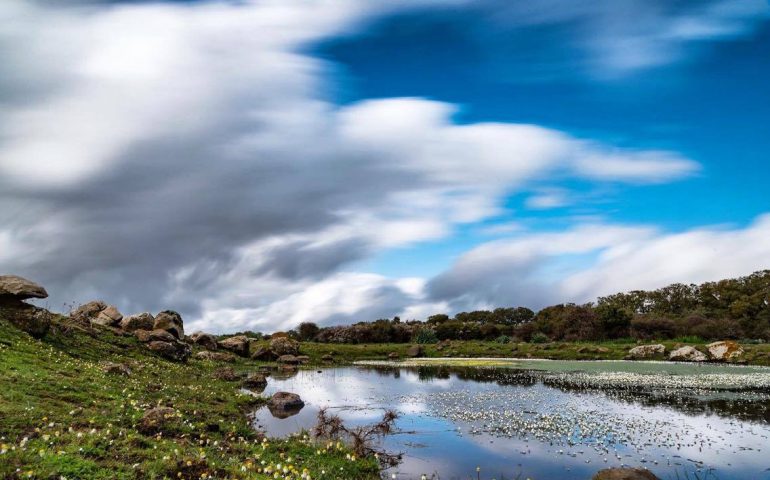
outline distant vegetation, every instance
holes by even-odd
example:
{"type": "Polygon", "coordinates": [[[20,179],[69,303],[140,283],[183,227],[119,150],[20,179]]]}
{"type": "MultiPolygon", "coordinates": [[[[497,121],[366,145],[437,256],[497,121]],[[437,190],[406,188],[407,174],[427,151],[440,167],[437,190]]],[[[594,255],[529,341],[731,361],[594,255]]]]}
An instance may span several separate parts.
{"type": "Polygon", "coordinates": [[[601,297],[594,303],[580,305],[568,303],[549,306],[537,312],[525,307],[500,308],[459,313],[452,317],[445,314],[432,315],[424,321],[412,320],[402,322],[398,317],[358,323],[352,325],[321,328],[308,321],[288,334],[299,339],[327,343],[433,343],[443,340],[473,340],[522,341],[540,343],[551,341],[595,341],[631,338],[640,340],[694,337],[705,339],[770,339],[770,269],[744,277],[694,285],[675,284],[653,291],[634,291],[601,297]]]}

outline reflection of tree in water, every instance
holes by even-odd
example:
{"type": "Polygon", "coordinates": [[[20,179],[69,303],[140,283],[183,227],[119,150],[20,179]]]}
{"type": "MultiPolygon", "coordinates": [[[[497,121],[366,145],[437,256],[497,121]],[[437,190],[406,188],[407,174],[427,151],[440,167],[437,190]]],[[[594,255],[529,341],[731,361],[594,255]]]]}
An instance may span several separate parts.
{"type": "Polygon", "coordinates": [[[577,377],[573,380],[567,375],[537,370],[517,370],[506,368],[478,367],[437,366],[401,367],[365,367],[382,375],[399,379],[401,369],[416,373],[420,381],[456,378],[460,380],[481,383],[495,383],[501,386],[511,386],[526,387],[540,384],[569,393],[588,394],[602,394],[613,400],[649,407],[665,406],[690,415],[711,414],[729,418],[766,423],[770,423],[770,390],[754,390],[750,392],[708,391],[697,391],[686,388],[674,390],[641,386],[616,385],[608,384],[600,386],[582,383],[577,377]]]}

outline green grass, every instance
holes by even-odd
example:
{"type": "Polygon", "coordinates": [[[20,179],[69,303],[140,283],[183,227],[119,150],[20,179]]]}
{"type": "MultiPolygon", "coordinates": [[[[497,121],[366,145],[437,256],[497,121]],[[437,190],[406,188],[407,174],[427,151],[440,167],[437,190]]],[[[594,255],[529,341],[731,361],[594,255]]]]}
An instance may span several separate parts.
{"type": "MultiPolygon", "coordinates": [[[[283,440],[266,439],[250,427],[246,414],[260,405],[264,399],[239,392],[239,384],[216,379],[212,373],[223,365],[205,361],[192,360],[187,364],[176,364],[152,355],[131,337],[115,335],[104,329],[94,336],[69,328],[66,319],[58,318],[54,331],[38,342],[0,319],[0,478],[135,479],[217,478],[250,479],[272,478],[279,465],[289,471],[280,478],[299,478],[304,471],[314,478],[379,478],[376,459],[350,459],[347,447],[341,444],[317,443],[303,435],[283,440]],[[178,414],[160,435],[143,435],[136,428],[145,410],[157,406],[172,406],[178,414]],[[124,362],[133,372],[128,376],[104,373],[103,361],[124,362]]],[[[233,367],[237,371],[255,371],[257,363],[240,359],[233,367]]]]}
{"type": "MultiPolygon", "coordinates": [[[[619,360],[624,358],[630,349],[637,345],[636,341],[631,339],[619,339],[605,342],[552,342],[540,344],[524,343],[513,343],[503,344],[492,341],[453,341],[446,347],[440,349],[438,344],[422,345],[425,357],[449,357],[472,358],[484,357],[501,358],[533,358],[563,360],[619,360]]],[[[358,360],[386,360],[389,353],[394,352],[402,358],[407,357],[406,352],[411,344],[324,344],[305,342],[301,346],[302,353],[309,355],[314,362],[320,362],[323,355],[331,354],[337,363],[348,363],[358,360]]],[[[744,344],[746,363],[756,365],[770,365],[770,344],[744,344]]],[[[708,342],[698,338],[684,338],[682,339],[655,341],[645,341],[644,344],[659,343],[665,345],[668,351],[684,344],[692,345],[705,351],[705,346],[708,342]]]]}

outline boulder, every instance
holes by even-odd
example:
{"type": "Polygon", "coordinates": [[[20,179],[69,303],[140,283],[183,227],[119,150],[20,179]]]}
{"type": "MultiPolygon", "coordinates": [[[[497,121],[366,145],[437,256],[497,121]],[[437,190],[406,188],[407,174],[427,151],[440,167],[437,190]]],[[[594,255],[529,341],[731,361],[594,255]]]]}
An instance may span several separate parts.
{"type": "Polygon", "coordinates": [[[158,341],[150,341],[148,344],[148,348],[152,351],[165,358],[170,360],[183,362],[187,360],[191,353],[190,346],[182,342],[176,341],[172,342],[158,341]]]}
{"type": "Polygon", "coordinates": [[[610,468],[601,470],[592,477],[592,480],[659,480],[659,477],[658,477],[648,470],[640,468],[632,468],[624,467],[622,468],[610,468]]]}
{"type": "Polygon", "coordinates": [[[243,383],[243,387],[249,389],[253,389],[261,391],[267,386],[267,381],[264,375],[259,373],[252,373],[247,376],[243,383]]]}
{"type": "Polygon", "coordinates": [[[119,312],[115,306],[108,305],[102,301],[92,301],[78,307],[69,314],[72,318],[84,324],[107,326],[117,326],[123,318],[122,314],[119,312]]]}
{"type": "Polygon", "coordinates": [[[297,394],[286,392],[277,392],[268,400],[267,405],[272,415],[278,418],[286,418],[299,412],[304,407],[304,403],[297,394]]]}
{"type": "Polygon", "coordinates": [[[299,342],[298,342],[287,337],[279,337],[275,338],[275,333],[270,341],[270,350],[279,356],[284,355],[297,355],[299,352],[299,342]]]}
{"type": "Polygon", "coordinates": [[[388,359],[391,360],[398,360],[400,357],[398,353],[394,352],[390,352],[388,355],[388,359]]]}
{"type": "Polygon", "coordinates": [[[154,324],[154,317],[149,312],[145,312],[125,317],[120,321],[120,328],[128,332],[133,332],[137,330],[153,330],[154,324]]]}
{"type": "Polygon", "coordinates": [[[172,334],[164,330],[135,330],[133,333],[140,342],[145,343],[153,341],[174,342],[178,341],[172,334]]]}
{"type": "Polygon", "coordinates": [[[669,360],[673,361],[690,362],[702,362],[707,360],[706,355],[698,350],[691,346],[683,346],[671,352],[669,356],[669,360]]]}
{"type": "Polygon", "coordinates": [[[214,335],[198,331],[190,335],[190,339],[193,343],[202,347],[208,350],[217,350],[217,340],[214,335]]]}
{"type": "Polygon", "coordinates": [[[628,359],[649,359],[659,357],[664,355],[666,350],[664,345],[660,344],[653,344],[649,345],[642,345],[631,348],[628,353],[627,356],[628,359]]]}
{"type": "Polygon", "coordinates": [[[128,365],[121,363],[110,362],[106,362],[102,365],[105,372],[109,374],[112,374],[128,376],[132,373],[128,365]]]}
{"type": "Polygon", "coordinates": [[[296,365],[300,363],[300,361],[296,356],[292,355],[282,355],[276,360],[281,364],[296,365]]]}
{"type": "Polygon", "coordinates": [[[35,338],[42,338],[49,330],[51,323],[52,314],[48,310],[30,305],[22,301],[9,296],[4,296],[0,298],[0,313],[2,313],[2,317],[9,321],[16,327],[35,338]]]}
{"type": "Polygon", "coordinates": [[[300,364],[306,364],[310,362],[310,357],[306,355],[300,355],[296,356],[297,359],[300,364]]]}
{"type": "Polygon", "coordinates": [[[236,358],[233,354],[226,352],[214,352],[207,350],[202,351],[198,352],[193,356],[197,359],[231,363],[235,362],[236,358]]]}
{"type": "Polygon", "coordinates": [[[217,343],[218,347],[232,352],[240,356],[244,357],[248,357],[249,353],[249,347],[250,343],[248,337],[241,335],[230,337],[220,341],[217,343]]]}
{"type": "Polygon", "coordinates": [[[31,298],[47,298],[49,293],[41,286],[31,281],[21,277],[13,275],[2,275],[0,278],[0,297],[8,297],[19,300],[23,300],[31,298]]]}
{"type": "Polygon", "coordinates": [[[413,358],[420,357],[424,354],[423,349],[421,345],[411,345],[407,350],[406,355],[413,358]]]}
{"type": "Polygon", "coordinates": [[[159,432],[163,432],[169,424],[174,423],[177,415],[175,409],[168,407],[158,407],[146,411],[139,423],[136,429],[141,433],[147,435],[151,435],[159,432]]]}
{"type": "Polygon", "coordinates": [[[251,359],[255,360],[264,361],[272,361],[276,360],[278,356],[274,352],[268,348],[264,347],[258,347],[255,351],[251,356],[251,359]]]}
{"type": "Polygon", "coordinates": [[[171,310],[166,310],[161,312],[156,316],[153,328],[156,329],[166,330],[178,339],[184,339],[184,334],[183,321],[180,314],[171,310]]]}
{"type": "Polygon", "coordinates": [[[732,361],[740,359],[743,356],[744,352],[743,348],[735,341],[718,341],[707,345],[708,352],[712,360],[719,361],[732,361]]]}
{"type": "Polygon", "coordinates": [[[441,351],[451,346],[451,341],[447,339],[441,341],[436,344],[436,349],[440,351],[441,351]]]}
{"type": "Polygon", "coordinates": [[[93,323],[106,326],[116,326],[120,323],[124,316],[119,312],[115,306],[109,305],[104,309],[94,318],[90,321],[93,323]]]}
{"type": "Polygon", "coordinates": [[[321,360],[326,363],[332,363],[334,362],[334,358],[333,356],[329,354],[326,354],[321,357],[321,360]]]}

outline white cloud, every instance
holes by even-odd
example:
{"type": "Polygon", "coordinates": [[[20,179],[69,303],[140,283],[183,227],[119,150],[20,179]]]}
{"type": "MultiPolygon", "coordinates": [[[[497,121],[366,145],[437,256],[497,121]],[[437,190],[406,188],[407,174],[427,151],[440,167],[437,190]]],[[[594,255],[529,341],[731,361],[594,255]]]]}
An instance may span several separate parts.
{"type": "Polygon", "coordinates": [[[754,223],[745,228],[702,227],[678,233],[666,233],[651,227],[604,224],[578,225],[563,232],[522,234],[516,238],[489,242],[467,252],[448,270],[430,281],[428,287],[431,299],[452,302],[454,310],[478,306],[523,305],[538,308],[552,303],[593,301],[598,296],[637,289],[654,289],[678,282],[696,283],[746,275],[758,270],[770,268],[770,213],[757,218],[754,223]]]}
{"type": "MultiPolygon", "coordinates": [[[[694,163],[673,153],[623,150],[536,125],[492,123],[459,125],[451,121],[455,106],[416,98],[372,100],[340,108],[323,97],[326,65],[301,49],[311,43],[352,30],[364,20],[396,8],[412,8],[412,1],[385,6],[353,1],[278,1],[226,3],[93,5],[59,9],[12,0],[0,3],[0,56],[9,75],[0,80],[0,244],[3,269],[41,281],[52,294],[52,304],[87,301],[98,295],[128,311],[176,308],[186,314],[193,325],[221,331],[251,326],[285,328],[305,319],[327,322],[425,312],[445,305],[446,299],[426,299],[421,279],[389,279],[376,274],[340,271],[343,267],[382,250],[445,237],[459,224],[484,220],[501,212],[504,195],[527,188],[531,182],[569,178],[640,183],[676,180],[694,172],[694,163]]],[[[595,237],[602,249],[616,241],[604,234],[595,237]]],[[[557,236],[544,241],[560,244],[557,236]]]]}

